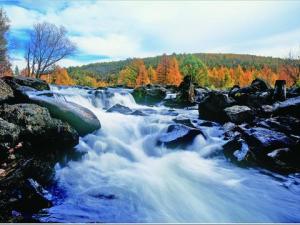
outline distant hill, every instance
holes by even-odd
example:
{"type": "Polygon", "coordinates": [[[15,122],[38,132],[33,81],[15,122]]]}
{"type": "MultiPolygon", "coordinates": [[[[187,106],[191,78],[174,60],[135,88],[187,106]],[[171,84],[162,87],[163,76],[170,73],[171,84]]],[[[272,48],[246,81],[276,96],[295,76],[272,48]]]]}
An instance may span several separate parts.
{"type": "MultiPolygon", "coordinates": [[[[209,68],[224,66],[231,68],[236,68],[239,64],[242,68],[247,69],[253,68],[260,69],[265,65],[269,66],[273,71],[277,71],[279,65],[288,63],[292,63],[295,61],[279,58],[259,56],[244,54],[232,54],[200,53],[196,53],[192,54],[200,58],[206,65],[209,68]]],[[[103,79],[107,79],[112,76],[116,76],[119,72],[121,70],[132,62],[135,58],[129,58],[129,59],[117,61],[108,62],[104,62],[94,63],[76,67],[68,67],[68,73],[73,77],[77,77],[83,75],[89,75],[96,78],[103,79]]],[[[154,56],[156,57],[151,57],[141,58],[144,60],[146,67],[153,66],[155,69],[160,61],[161,56],[154,56]]],[[[188,54],[174,54],[180,64],[184,58],[188,54]]]]}

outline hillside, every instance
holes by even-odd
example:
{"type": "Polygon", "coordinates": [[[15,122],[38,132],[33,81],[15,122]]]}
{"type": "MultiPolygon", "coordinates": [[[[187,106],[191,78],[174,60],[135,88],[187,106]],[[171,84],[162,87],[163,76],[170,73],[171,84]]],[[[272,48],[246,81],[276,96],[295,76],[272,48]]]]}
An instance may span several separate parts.
{"type": "MultiPolygon", "coordinates": [[[[279,65],[289,63],[295,64],[295,61],[279,58],[267,57],[259,56],[244,54],[226,54],[204,53],[196,53],[192,55],[194,55],[198,57],[205,63],[208,68],[212,68],[216,67],[225,66],[228,68],[234,68],[239,65],[245,69],[252,69],[250,68],[261,69],[265,65],[266,65],[276,72],[279,65]]],[[[108,80],[112,76],[117,75],[123,68],[131,63],[135,59],[132,58],[124,60],[109,62],[102,62],[89,64],[77,67],[68,67],[68,73],[73,77],[77,77],[83,75],[88,75],[100,79],[108,80]]],[[[149,57],[143,58],[146,67],[152,66],[156,68],[162,56],[156,56],[154,57],[149,57]]],[[[184,58],[188,54],[174,54],[180,64],[184,58]]]]}

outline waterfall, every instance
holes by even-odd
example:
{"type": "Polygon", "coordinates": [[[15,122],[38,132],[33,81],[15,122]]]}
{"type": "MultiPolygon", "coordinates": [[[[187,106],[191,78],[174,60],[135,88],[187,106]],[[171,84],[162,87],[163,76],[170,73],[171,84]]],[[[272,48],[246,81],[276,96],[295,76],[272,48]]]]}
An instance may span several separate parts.
{"type": "Polygon", "coordinates": [[[157,138],[164,132],[170,124],[174,124],[173,119],[179,114],[193,120],[197,120],[198,115],[196,110],[175,110],[176,113],[165,107],[149,107],[136,104],[129,90],[125,89],[110,88],[101,90],[94,90],[71,87],[63,88],[53,86],[51,89],[57,99],[76,103],[91,110],[101,122],[102,129],[81,138],[76,150],[85,154],[81,159],[68,162],[67,165],[56,164],[55,185],[49,190],[53,196],[54,206],[45,211],[37,217],[44,222],[161,222],[194,222],[211,223],[221,222],[225,223],[234,222],[289,222],[300,221],[300,201],[299,176],[283,176],[258,169],[240,168],[228,161],[222,153],[223,132],[220,126],[199,128],[209,137],[205,140],[200,134],[186,147],[179,147],[171,150],[162,145],[157,145],[157,138]],[[131,109],[137,109],[148,112],[147,116],[124,115],[116,112],[110,113],[105,111],[116,104],[120,104],[131,109]]]}

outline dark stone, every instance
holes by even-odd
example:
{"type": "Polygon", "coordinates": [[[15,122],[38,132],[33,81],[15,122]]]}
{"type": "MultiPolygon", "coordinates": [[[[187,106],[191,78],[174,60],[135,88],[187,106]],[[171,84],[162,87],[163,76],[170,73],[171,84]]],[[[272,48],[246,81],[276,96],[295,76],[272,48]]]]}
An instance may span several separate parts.
{"type": "Polygon", "coordinates": [[[123,114],[128,115],[134,112],[129,108],[120,104],[117,104],[113,106],[106,111],[109,112],[117,112],[123,114]]]}
{"type": "Polygon", "coordinates": [[[48,84],[44,81],[40,79],[19,76],[17,77],[5,77],[2,79],[14,89],[19,86],[27,86],[31,88],[33,88],[39,91],[48,90],[50,90],[50,88],[48,84]]]}
{"type": "Polygon", "coordinates": [[[230,140],[223,145],[223,149],[224,155],[230,159],[232,161],[240,164],[241,165],[245,165],[254,163],[253,162],[253,157],[249,148],[249,147],[243,139],[239,138],[234,138],[230,140]]]}
{"type": "Polygon", "coordinates": [[[224,110],[224,109],[233,105],[234,104],[234,100],[233,100],[226,95],[218,92],[211,92],[199,103],[198,107],[199,117],[202,119],[215,121],[219,122],[223,122],[228,121],[228,118],[224,110]]]}
{"type": "Polygon", "coordinates": [[[275,101],[282,101],[286,100],[286,81],[284,80],[276,80],[274,89],[274,93],[273,97],[275,101]]]}
{"type": "Polygon", "coordinates": [[[279,116],[265,119],[258,119],[256,122],[257,126],[263,127],[269,129],[277,131],[282,132],[289,135],[300,135],[300,120],[294,117],[290,116],[282,116],[278,117],[279,116]]]}
{"type": "Polygon", "coordinates": [[[224,109],[224,110],[226,113],[231,122],[238,124],[245,123],[243,122],[248,122],[252,121],[254,117],[253,114],[252,110],[249,107],[245,106],[234,105],[234,106],[229,107],[224,109]]]}
{"type": "Polygon", "coordinates": [[[200,134],[204,137],[206,137],[205,136],[201,130],[193,128],[180,124],[176,124],[174,125],[170,125],[167,130],[167,132],[162,134],[158,139],[158,144],[163,144],[167,146],[168,147],[174,147],[183,146],[190,143],[196,136],[200,134]]]}
{"type": "Polygon", "coordinates": [[[287,90],[287,96],[288,98],[292,98],[295,97],[300,96],[300,87],[296,86],[294,86],[290,88],[287,90]]]}
{"type": "Polygon", "coordinates": [[[138,104],[153,105],[158,103],[162,101],[166,96],[167,91],[164,87],[160,86],[152,86],[148,87],[144,86],[139,87],[135,88],[132,94],[135,100],[138,104]]]}
{"type": "Polygon", "coordinates": [[[300,96],[292,98],[286,100],[282,102],[276,103],[274,105],[274,114],[277,115],[289,115],[294,116],[298,118],[300,118],[300,96]]]}
{"type": "Polygon", "coordinates": [[[0,103],[6,102],[10,100],[10,99],[14,97],[14,95],[13,91],[9,85],[4,82],[4,81],[0,79],[0,103]]]}
{"type": "Polygon", "coordinates": [[[68,124],[56,119],[51,118],[49,111],[45,108],[32,104],[21,104],[9,105],[3,104],[5,105],[0,106],[0,117],[4,119],[9,122],[19,126],[20,130],[20,138],[23,140],[35,145],[42,146],[45,148],[52,146],[60,148],[68,147],[72,147],[78,144],[78,140],[79,138],[77,132],[68,124]]]}
{"type": "Polygon", "coordinates": [[[268,90],[269,88],[270,90],[270,85],[268,83],[261,79],[257,78],[254,80],[253,80],[250,86],[252,90],[252,92],[263,92],[268,90]]]}
{"type": "Polygon", "coordinates": [[[23,213],[35,213],[44,208],[48,208],[52,206],[52,205],[51,201],[44,197],[45,193],[46,195],[47,193],[42,186],[32,179],[28,179],[25,181],[25,185],[21,188],[19,195],[17,196],[21,198],[16,202],[15,208],[23,213]]]}
{"type": "Polygon", "coordinates": [[[246,141],[248,145],[252,147],[253,151],[258,154],[262,154],[264,155],[272,150],[279,148],[282,148],[292,146],[296,144],[296,142],[285,134],[281,132],[276,131],[267,129],[262,127],[257,127],[247,128],[240,126],[239,128],[244,136],[246,141]]]}
{"type": "Polygon", "coordinates": [[[228,96],[234,98],[236,93],[239,93],[237,92],[241,89],[240,88],[238,85],[234,85],[230,90],[228,94],[228,96]]]}

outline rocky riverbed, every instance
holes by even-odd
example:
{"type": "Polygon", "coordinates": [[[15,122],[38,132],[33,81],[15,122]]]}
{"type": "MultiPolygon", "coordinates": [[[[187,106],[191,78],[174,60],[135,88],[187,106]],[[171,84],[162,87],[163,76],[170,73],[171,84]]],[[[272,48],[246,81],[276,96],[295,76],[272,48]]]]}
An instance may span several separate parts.
{"type": "MultiPolygon", "coordinates": [[[[62,192],[74,191],[67,182],[78,185],[78,192],[84,186],[97,178],[72,180],[72,176],[83,169],[88,177],[100,173],[91,166],[98,158],[102,172],[97,179],[104,184],[110,177],[102,178],[112,172],[103,157],[111,157],[109,161],[114,171],[133,162],[132,168],[140,164],[132,175],[129,171],[128,177],[140,172],[142,175],[149,166],[147,162],[159,157],[158,165],[163,168],[158,172],[162,177],[157,177],[156,173],[151,174],[158,179],[164,177],[162,173],[166,170],[179,179],[177,172],[183,166],[190,166],[180,161],[176,169],[168,159],[173,155],[175,161],[180,158],[190,160],[191,155],[177,150],[198,151],[201,157],[193,156],[194,162],[189,165],[197,168],[203,166],[211,172],[210,158],[221,155],[232,164],[241,168],[258,168],[284,175],[300,173],[300,89],[295,87],[287,90],[286,99],[278,99],[272,88],[262,80],[255,79],[249,87],[242,88],[235,86],[229,90],[212,90],[195,86],[187,76],[179,87],[155,85],[142,86],[133,90],[113,88],[95,89],[83,87],[50,90],[49,85],[41,80],[21,77],[5,77],[0,80],[0,198],[0,222],[37,221],[76,222],[89,221],[99,222],[104,221],[111,222],[116,217],[123,221],[144,221],[139,218],[130,218],[121,212],[117,215],[102,208],[110,217],[100,213],[96,220],[91,220],[93,213],[83,218],[81,214],[76,217],[76,212],[80,212],[75,203],[80,200],[84,204],[90,204],[96,197],[85,192],[81,192],[88,201],[78,199],[76,193],[71,193],[72,199],[67,199],[66,203],[69,208],[58,209],[65,205],[57,194],[57,185],[63,188],[62,192]],[[68,168],[54,169],[58,162],[65,164],[82,154],[86,154],[85,160],[71,163],[68,168]],[[49,216],[38,216],[42,209],[48,209],[49,216]],[[68,173],[67,179],[61,174],[68,173]],[[105,126],[101,128],[99,119],[105,126]],[[120,157],[120,162],[116,162],[116,157],[120,157]],[[174,168],[173,173],[168,166],[174,168]]],[[[120,192],[97,194],[103,207],[120,207],[124,202],[109,203],[101,201],[114,201],[124,190],[119,186],[115,186],[121,181],[125,183],[123,175],[120,181],[113,183],[111,188],[120,192]]],[[[146,174],[144,183],[156,193],[161,194],[149,181],[146,174]]],[[[193,177],[190,182],[194,181],[198,171],[191,174],[189,170],[182,172],[188,177],[193,177]]],[[[194,195],[196,204],[204,204],[195,189],[194,195]]],[[[177,221],[174,213],[169,220],[162,216],[162,221],[177,221]]],[[[203,188],[198,182],[185,188],[203,188]]],[[[227,221],[225,210],[219,221],[227,221]]],[[[210,194],[214,195],[219,192],[213,188],[210,194]]],[[[228,174],[219,168],[225,179],[228,174]]],[[[132,198],[124,208],[130,207],[132,198]]],[[[175,190],[182,190],[173,183],[175,190]]],[[[131,184],[138,190],[139,184],[131,184]]],[[[291,218],[283,221],[294,221],[295,217],[291,218]]],[[[117,179],[120,174],[116,173],[113,179],[117,179]]],[[[253,174],[248,174],[252,179],[256,179],[253,174]]],[[[150,216],[150,221],[159,221],[150,216]]],[[[270,221],[262,217],[260,221],[270,221]]],[[[257,179],[266,180],[258,175],[257,179]]],[[[182,185],[187,185],[183,179],[182,185]]],[[[135,177],[135,181],[142,178],[135,177]]],[[[90,210],[97,210],[91,206],[90,210]]],[[[183,213],[182,218],[188,215],[183,213]]]]}

